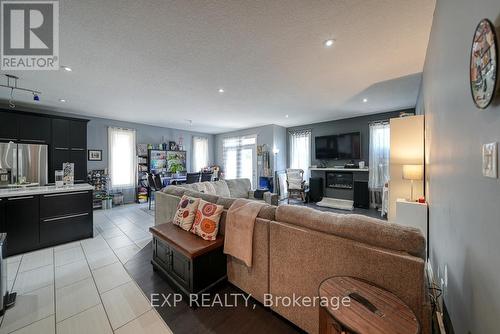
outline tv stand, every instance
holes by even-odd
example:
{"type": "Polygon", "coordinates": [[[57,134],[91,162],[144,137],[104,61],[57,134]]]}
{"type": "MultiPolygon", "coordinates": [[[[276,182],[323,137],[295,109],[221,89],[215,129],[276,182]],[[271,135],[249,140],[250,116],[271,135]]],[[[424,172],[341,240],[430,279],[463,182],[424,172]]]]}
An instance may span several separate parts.
{"type": "Polygon", "coordinates": [[[354,201],[354,207],[369,208],[369,197],[368,186],[369,168],[349,168],[329,167],[325,168],[317,167],[310,167],[311,177],[317,177],[321,178],[325,181],[323,185],[323,191],[324,197],[337,199],[354,201]]]}

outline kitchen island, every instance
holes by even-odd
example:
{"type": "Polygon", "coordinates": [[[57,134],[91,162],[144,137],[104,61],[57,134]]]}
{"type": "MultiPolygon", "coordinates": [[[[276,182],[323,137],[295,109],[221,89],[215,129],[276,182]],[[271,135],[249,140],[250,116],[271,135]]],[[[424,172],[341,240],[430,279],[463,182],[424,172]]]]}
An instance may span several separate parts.
{"type": "Polygon", "coordinates": [[[7,256],[9,256],[82,239],[93,237],[93,213],[92,196],[93,186],[86,184],[74,184],[76,185],[56,188],[55,186],[46,186],[11,188],[0,189],[0,232],[7,233],[7,256]]]}

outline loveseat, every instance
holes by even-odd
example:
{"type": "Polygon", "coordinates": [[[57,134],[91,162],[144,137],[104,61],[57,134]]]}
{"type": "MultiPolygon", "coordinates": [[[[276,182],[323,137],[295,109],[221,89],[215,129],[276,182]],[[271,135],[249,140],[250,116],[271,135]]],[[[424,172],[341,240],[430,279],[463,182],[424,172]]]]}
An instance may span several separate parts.
{"type": "MultiPolygon", "coordinates": [[[[364,216],[350,214],[346,215],[324,212],[301,206],[286,205],[278,206],[266,205],[260,211],[255,223],[253,241],[253,263],[251,268],[246,267],[242,262],[230,256],[227,259],[227,273],[229,282],[238,287],[263,304],[266,300],[266,296],[283,297],[303,296],[317,297],[320,283],[327,278],[334,276],[351,276],[363,279],[395,294],[412,309],[420,323],[422,334],[429,334],[431,313],[425,281],[425,239],[420,231],[413,228],[385,222],[364,216]]],[[[319,307],[287,307],[283,305],[272,305],[271,309],[309,333],[318,333],[318,323],[319,307]]],[[[208,201],[222,205],[228,210],[234,199],[199,193],[192,193],[189,189],[177,188],[178,193],[174,196],[163,193],[157,198],[155,225],[171,221],[171,215],[162,209],[166,196],[179,199],[182,194],[203,198],[208,201]]],[[[227,210],[221,216],[220,234],[225,234],[225,224],[227,210]]]]}

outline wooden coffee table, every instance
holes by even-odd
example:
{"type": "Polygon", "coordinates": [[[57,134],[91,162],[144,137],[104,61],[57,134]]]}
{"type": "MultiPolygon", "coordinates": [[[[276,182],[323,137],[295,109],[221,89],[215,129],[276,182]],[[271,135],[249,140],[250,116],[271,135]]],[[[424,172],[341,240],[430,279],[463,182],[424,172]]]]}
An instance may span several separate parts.
{"type": "Polygon", "coordinates": [[[368,334],[419,334],[419,323],[411,309],[393,294],[359,279],[348,277],[334,277],[323,281],[319,288],[319,296],[328,298],[337,297],[341,300],[345,297],[349,297],[350,301],[349,306],[343,306],[340,301],[340,306],[336,307],[336,303],[331,303],[327,306],[320,308],[319,319],[320,323],[319,330],[320,334],[341,334],[345,333],[368,334]]]}

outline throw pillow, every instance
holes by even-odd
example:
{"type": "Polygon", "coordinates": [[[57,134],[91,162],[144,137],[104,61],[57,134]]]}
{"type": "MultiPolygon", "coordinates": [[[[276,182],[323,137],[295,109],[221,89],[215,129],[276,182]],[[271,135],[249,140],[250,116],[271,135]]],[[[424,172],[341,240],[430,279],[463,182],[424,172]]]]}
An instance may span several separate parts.
{"type": "Polygon", "coordinates": [[[196,209],[194,222],[190,231],[206,240],[215,240],[217,236],[219,225],[220,218],[223,211],[223,206],[214,204],[203,200],[200,200],[197,211],[196,209]]]}
{"type": "Polygon", "coordinates": [[[198,208],[201,199],[197,198],[189,197],[184,195],[181,199],[177,207],[177,211],[175,215],[173,220],[173,224],[180,226],[183,230],[189,231],[193,224],[195,217],[196,211],[198,208]]]}

